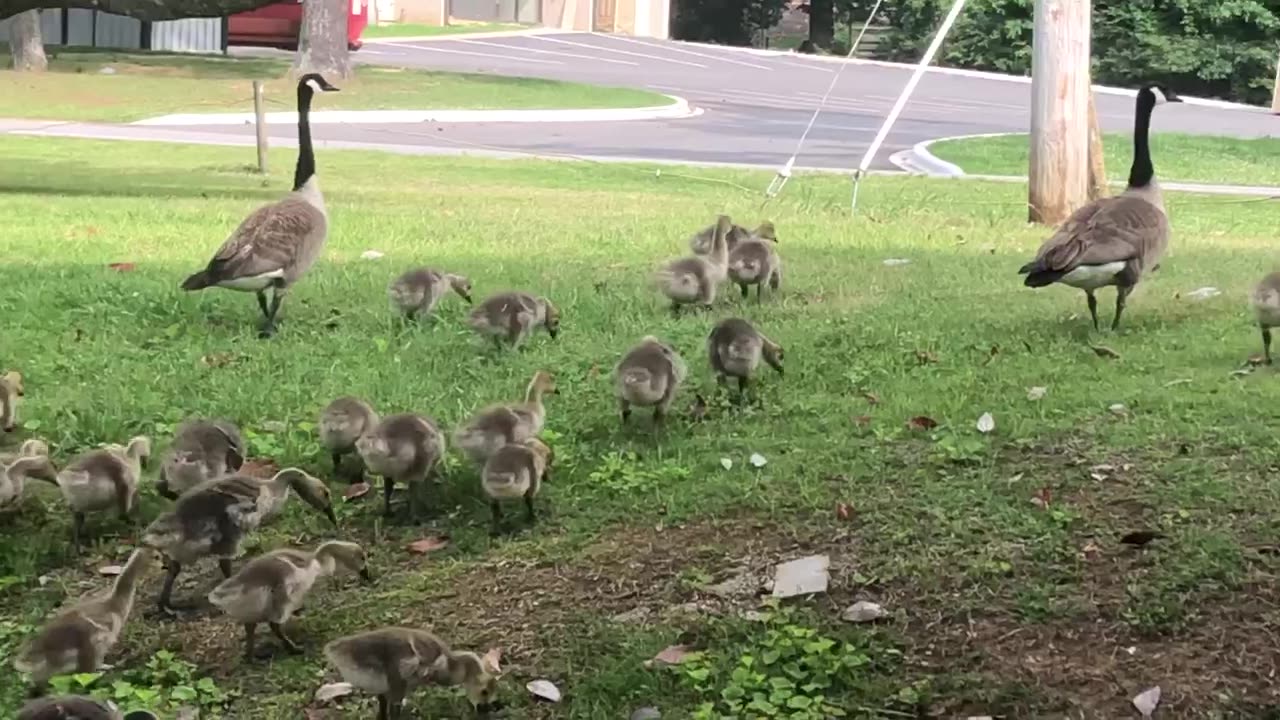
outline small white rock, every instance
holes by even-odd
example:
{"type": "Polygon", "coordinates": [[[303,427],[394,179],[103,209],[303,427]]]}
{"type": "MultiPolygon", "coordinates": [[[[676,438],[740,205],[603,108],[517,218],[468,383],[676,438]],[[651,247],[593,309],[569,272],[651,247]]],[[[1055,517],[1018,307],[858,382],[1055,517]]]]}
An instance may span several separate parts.
{"type": "Polygon", "coordinates": [[[761,468],[767,464],[766,458],[762,455],[758,453],[751,453],[749,460],[751,465],[757,468],[761,468]]]}
{"type": "Polygon", "coordinates": [[[829,581],[829,557],[825,555],[813,555],[776,565],[772,592],[772,596],[782,598],[815,593],[826,592],[829,581]]]}
{"type": "Polygon", "coordinates": [[[554,703],[559,702],[562,696],[560,691],[552,682],[545,680],[536,680],[529,682],[526,686],[527,690],[534,696],[554,703]]]}
{"type": "Polygon", "coordinates": [[[876,603],[865,601],[858,601],[845,610],[841,617],[846,621],[858,623],[870,622],[878,619],[882,617],[886,614],[882,606],[876,603]]]}
{"type": "Polygon", "coordinates": [[[111,577],[122,575],[124,569],[122,566],[116,565],[110,565],[101,567],[100,567],[98,571],[101,575],[111,577]]]}
{"type": "Polygon", "coordinates": [[[384,257],[384,253],[374,250],[367,250],[362,253],[360,257],[365,260],[376,260],[384,257]]]}
{"type": "Polygon", "coordinates": [[[1132,699],[1132,703],[1144,718],[1150,718],[1154,712],[1161,698],[1161,690],[1159,686],[1155,686],[1144,691],[1132,699]]]}
{"type": "Polygon", "coordinates": [[[337,682],[323,685],[316,691],[314,698],[315,702],[325,702],[351,694],[354,690],[354,686],[346,682],[337,682]]]}
{"type": "Polygon", "coordinates": [[[1118,416],[1122,416],[1128,413],[1128,409],[1125,405],[1120,403],[1116,403],[1109,406],[1109,411],[1114,414],[1118,416]]]}
{"type": "Polygon", "coordinates": [[[1047,387],[1041,386],[1035,386],[1028,389],[1027,395],[1027,399],[1031,401],[1037,401],[1045,397],[1047,391],[1047,387]]]}
{"type": "Polygon", "coordinates": [[[981,415],[976,424],[978,431],[984,433],[989,433],[995,429],[995,422],[993,416],[988,412],[981,415]]]}
{"type": "Polygon", "coordinates": [[[887,266],[898,266],[908,264],[911,262],[909,259],[901,258],[888,258],[883,261],[883,264],[887,266]]]}

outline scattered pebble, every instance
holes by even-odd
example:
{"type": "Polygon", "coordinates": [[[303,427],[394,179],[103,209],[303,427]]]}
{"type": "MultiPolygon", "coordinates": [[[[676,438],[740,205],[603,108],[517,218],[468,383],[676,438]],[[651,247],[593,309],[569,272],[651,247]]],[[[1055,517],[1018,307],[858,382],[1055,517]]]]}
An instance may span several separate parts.
{"type": "Polygon", "coordinates": [[[101,575],[111,577],[122,575],[124,568],[119,565],[110,565],[106,566],[100,567],[98,571],[101,575]]]}
{"type": "Polygon", "coordinates": [[[845,610],[842,615],[842,619],[849,622],[862,623],[874,621],[885,616],[886,613],[882,606],[876,603],[867,601],[858,601],[845,610]]]}
{"type": "Polygon", "coordinates": [[[757,468],[761,468],[767,464],[766,458],[762,455],[758,453],[752,453],[749,459],[751,465],[757,468]]]}
{"type": "Polygon", "coordinates": [[[1132,703],[1141,714],[1143,718],[1150,718],[1155,710],[1161,698],[1161,690],[1159,686],[1155,686],[1144,691],[1132,699],[1132,703]]]}

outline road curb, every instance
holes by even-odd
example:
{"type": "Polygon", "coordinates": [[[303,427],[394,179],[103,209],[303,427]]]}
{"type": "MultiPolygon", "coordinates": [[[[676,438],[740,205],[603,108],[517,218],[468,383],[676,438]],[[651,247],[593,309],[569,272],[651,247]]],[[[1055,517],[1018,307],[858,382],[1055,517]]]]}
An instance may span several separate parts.
{"type": "MultiPolygon", "coordinates": [[[[668,105],[633,108],[505,110],[348,110],[316,111],[310,114],[311,124],[351,124],[484,123],[608,122],[685,119],[702,115],[703,109],[693,106],[681,97],[665,95],[673,101],[668,105]]],[[[247,113],[181,113],[147,118],[129,124],[138,126],[165,126],[169,127],[254,124],[254,114],[247,113]]],[[[265,117],[267,125],[291,125],[297,122],[296,111],[266,112],[265,117]]]]}
{"type": "Polygon", "coordinates": [[[382,37],[364,39],[364,46],[383,44],[413,44],[427,42],[467,39],[479,39],[564,34],[579,32],[557,28],[533,28],[520,30],[479,32],[473,33],[449,33],[433,35],[393,37],[382,37]]]}

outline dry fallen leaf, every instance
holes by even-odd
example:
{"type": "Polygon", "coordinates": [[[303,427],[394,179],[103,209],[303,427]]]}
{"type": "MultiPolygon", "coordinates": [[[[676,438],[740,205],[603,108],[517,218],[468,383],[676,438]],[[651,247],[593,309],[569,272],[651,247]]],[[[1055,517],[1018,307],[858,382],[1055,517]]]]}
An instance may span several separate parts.
{"type": "Polygon", "coordinates": [[[1257,367],[1263,365],[1265,362],[1265,356],[1260,354],[1256,354],[1250,356],[1247,361],[1248,366],[1257,367]]]}
{"type": "Polygon", "coordinates": [[[219,367],[223,367],[235,361],[237,357],[236,354],[228,352],[223,352],[219,353],[211,353],[202,357],[201,361],[204,365],[215,368],[219,367]]]}
{"type": "Polygon", "coordinates": [[[993,431],[995,427],[995,422],[993,416],[988,412],[981,415],[976,424],[978,431],[985,434],[993,431]]]}
{"type": "Polygon", "coordinates": [[[1157,531],[1144,530],[1131,532],[1126,534],[1119,539],[1121,543],[1138,547],[1143,547],[1154,540],[1166,537],[1164,534],[1157,531]]]}
{"type": "Polygon", "coordinates": [[[753,467],[760,468],[766,465],[767,461],[765,457],[758,453],[752,453],[749,458],[749,462],[753,467]]]}
{"type": "Polygon", "coordinates": [[[870,405],[874,406],[880,404],[881,401],[879,397],[876,393],[868,391],[864,391],[862,395],[867,401],[870,405]]]}
{"type": "Polygon", "coordinates": [[[851,517],[852,511],[849,505],[843,502],[837,502],[835,512],[837,518],[842,521],[848,521],[851,517]]]}
{"type": "Polygon", "coordinates": [[[669,665],[678,665],[684,662],[687,657],[692,651],[690,647],[682,644],[669,646],[660,652],[653,658],[645,663],[645,667],[651,667],[656,664],[669,665]]]}
{"type": "Polygon", "coordinates": [[[409,543],[406,547],[409,551],[418,554],[426,554],[445,547],[449,544],[448,538],[442,537],[432,536],[409,543]]]}
{"type": "Polygon", "coordinates": [[[726,470],[731,470],[733,466],[733,461],[729,458],[725,457],[720,459],[720,465],[726,470]]]}
{"type": "Polygon", "coordinates": [[[376,250],[367,250],[362,253],[360,257],[365,260],[376,260],[384,257],[384,253],[376,250]]]}
{"type": "Polygon", "coordinates": [[[1081,552],[1082,557],[1087,560],[1092,560],[1096,558],[1100,551],[1100,547],[1094,542],[1090,540],[1082,547],[1081,552]]]}
{"type": "Polygon", "coordinates": [[[938,425],[937,421],[927,416],[922,415],[911,418],[907,424],[908,428],[914,430],[926,430],[934,428],[938,425]]]}
{"type": "Polygon", "coordinates": [[[869,415],[860,415],[853,418],[853,423],[859,427],[867,427],[871,422],[873,418],[869,415]]]}
{"type": "Polygon", "coordinates": [[[560,691],[552,682],[545,680],[535,680],[530,682],[526,686],[527,690],[533,695],[538,698],[553,702],[559,702],[562,696],[560,691]]]}
{"type": "Polygon", "coordinates": [[[884,617],[886,613],[882,606],[876,603],[867,601],[858,601],[846,609],[842,615],[842,619],[846,621],[858,623],[870,622],[884,617]]]}
{"type": "Polygon", "coordinates": [[[1098,346],[1090,345],[1090,347],[1097,356],[1110,359],[1120,359],[1120,354],[1111,348],[1104,346],[1098,346]]]}
{"type": "Polygon", "coordinates": [[[354,686],[346,682],[337,682],[323,685],[316,691],[314,698],[314,702],[325,702],[348,695],[354,692],[354,686]]]}
{"type": "Polygon", "coordinates": [[[486,664],[496,673],[500,673],[501,669],[500,660],[501,662],[502,650],[498,647],[493,647],[482,656],[482,661],[486,664]]]}
{"type": "Polygon", "coordinates": [[[915,354],[919,364],[938,363],[938,357],[933,351],[917,350],[915,354]]]}
{"type": "Polygon", "coordinates": [[[116,262],[108,264],[108,267],[118,272],[129,272],[135,270],[135,264],[131,262],[116,262]]]}
{"type": "Polygon", "coordinates": [[[372,488],[368,483],[362,482],[351,484],[344,492],[343,497],[345,501],[350,501],[358,499],[368,494],[372,488]]]}
{"type": "Polygon", "coordinates": [[[1132,703],[1141,714],[1143,718],[1151,718],[1161,698],[1161,690],[1159,686],[1155,686],[1144,691],[1132,699],[1132,703]]]}
{"type": "Polygon", "coordinates": [[[98,571],[101,575],[110,577],[122,575],[124,568],[121,566],[115,565],[106,566],[100,567],[98,571]]]}
{"type": "Polygon", "coordinates": [[[1041,509],[1046,509],[1051,505],[1052,499],[1052,490],[1048,486],[1044,486],[1033,495],[1031,502],[1041,509]]]}
{"type": "Polygon", "coordinates": [[[1113,415],[1124,417],[1128,412],[1128,408],[1123,404],[1117,403],[1109,406],[1109,410],[1113,415]]]}
{"type": "Polygon", "coordinates": [[[1031,401],[1038,401],[1045,397],[1047,391],[1047,387],[1041,386],[1032,386],[1034,387],[1028,388],[1027,399],[1031,401]]]}
{"type": "Polygon", "coordinates": [[[252,477],[267,478],[273,477],[279,470],[278,465],[268,458],[258,458],[250,460],[246,460],[242,465],[238,472],[252,477]]]}

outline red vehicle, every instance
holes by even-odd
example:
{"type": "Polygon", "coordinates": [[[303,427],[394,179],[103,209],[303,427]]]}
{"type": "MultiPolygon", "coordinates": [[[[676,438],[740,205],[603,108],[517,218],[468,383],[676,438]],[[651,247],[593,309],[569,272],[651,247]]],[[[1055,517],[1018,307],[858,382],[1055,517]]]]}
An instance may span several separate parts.
{"type": "MultiPolygon", "coordinates": [[[[288,50],[296,50],[302,18],[302,0],[287,0],[227,17],[227,44],[272,47],[288,50]]],[[[348,45],[351,50],[357,50],[363,45],[360,37],[368,22],[368,0],[351,0],[348,16],[347,33],[348,45]]]]}

